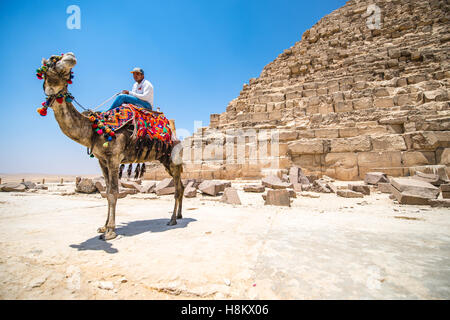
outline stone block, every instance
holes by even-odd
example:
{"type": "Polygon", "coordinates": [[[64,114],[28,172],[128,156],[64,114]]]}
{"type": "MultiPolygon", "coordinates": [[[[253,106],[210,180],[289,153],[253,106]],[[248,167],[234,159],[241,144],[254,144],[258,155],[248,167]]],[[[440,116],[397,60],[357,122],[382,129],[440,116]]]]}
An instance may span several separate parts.
{"type": "Polygon", "coordinates": [[[167,195],[174,194],[175,192],[175,187],[173,186],[171,187],[169,187],[161,188],[157,190],[156,189],[156,194],[159,196],[163,195],[167,195]]]}
{"type": "Polygon", "coordinates": [[[221,201],[222,202],[235,205],[241,205],[241,202],[236,189],[231,187],[227,187],[224,191],[222,196],[221,201]]]}
{"type": "Polygon", "coordinates": [[[384,182],[380,182],[376,185],[378,186],[378,191],[380,191],[382,193],[391,193],[391,190],[390,183],[384,182]]]}
{"type": "Polygon", "coordinates": [[[261,185],[245,185],[243,188],[243,189],[245,192],[262,193],[265,191],[265,186],[261,185]]]}
{"type": "Polygon", "coordinates": [[[76,186],[75,191],[81,193],[85,193],[89,194],[97,192],[97,189],[93,180],[94,179],[86,178],[81,178],[77,184],[76,182],[76,186]]]}
{"type": "Polygon", "coordinates": [[[394,107],[394,99],[390,97],[385,97],[383,98],[375,98],[374,101],[374,107],[379,108],[390,108],[394,107]]]}
{"type": "Polygon", "coordinates": [[[368,185],[354,184],[349,184],[348,187],[349,190],[361,193],[365,195],[370,195],[370,188],[368,185]]]}
{"type": "Polygon", "coordinates": [[[372,98],[368,97],[364,97],[366,98],[357,99],[353,100],[353,109],[355,110],[359,110],[368,109],[373,107],[373,103],[372,98]]]}
{"type": "Polygon", "coordinates": [[[350,190],[337,190],[337,192],[336,194],[341,197],[350,198],[363,198],[364,196],[364,194],[350,190]]]}
{"type": "Polygon", "coordinates": [[[371,151],[371,142],[369,136],[357,136],[359,137],[347,138],[340,138],[331,140],[331,147],[330,152],[340,153],[347,152],[354,152],[371,151]]]}
{"type": "Polygon", "coordinates": [[[385,173],[381,172],[367,172],[365,176],[364,181],[366,184],[370,184],[374,185],[380,183],[387,183],[388,181],[387,175],[385,173]]]}
{"type": "Polygon", "coordinates": [[[433,199],[438,197],[440,190],[436,187],[427,182],[415,179],[408,177],[404,178],[391,178],[390,181],[391,185],[397,190],[403,194],[414,196],[417,196],[423,198],[433,199]]]}
{"type": "Polygon", "coordinates": [[[174,182],[173,178],[165,178],[156,185],[154,190],[158,195],[159,190],[161,190],[167,188],[174,187],[174,182]]]}
{"type": "Polygon", "coordinates": [[[406,150],[407,148],[406,144],[403,137],[400,135],[384,135],[382,136],[375,136],[371,138],[372,142],[372,146],[374,151],[387,151],[385,150],[394,151],[399,151],[406,150]]]}
{"type": "Polygon", "coordinates": [[[270,175],[268,176],[263,178],[262,181],[262,185],[269,188],[276,189],[283,189],[290,188],[292,187],[292,183],[283,182],[281,179],[276,176],[272,175],[270,175]]]}
{"type": "Polygon", "coordinates": [[[196,197],[197,193],[197,189],[192,186],[193,185],[189,185],[185,187],[184,193],[184,197],[189,198],[191,198],[196,197]]]}
{"type": "Polygon", "coordinates": [[[23,192],[26,190],[26,186],[25,185],[21,183],[17,183],[11,182],[12,183],[7,183],[0,185],[0,190],[4,192],[23,192]]]}
{"type": "Polygon", "coordinates": [[[429,198],[428,203],[431,207],[440,207],[449,208],[450,206],[450,199],[430,199],[429,198]]]}
{"type": "Polygon", "coordinates": [[[296,141],[288,143],[288,150],[293,154],[320,154],[324,153],[324,140],[320,139],[301,139],[296,141]]]}
{"type": "Polygon", "coordinates": [[[265,205],[286,206],[290,207],[290,199],[289,192],[286,190],[268,190],[265,199],[265,205]]]}

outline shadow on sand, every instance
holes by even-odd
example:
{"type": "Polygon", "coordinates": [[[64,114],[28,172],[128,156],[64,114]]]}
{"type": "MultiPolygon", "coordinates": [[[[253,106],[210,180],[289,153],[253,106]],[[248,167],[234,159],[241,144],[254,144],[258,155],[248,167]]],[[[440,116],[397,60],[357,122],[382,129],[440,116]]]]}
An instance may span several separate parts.
{"type": "MultiPolygon", "coordinates": [[[[171,226],[166,225],[170,219],[158,219],[134,221],[121,225],[117,226],[115,231],[118,237],[120,236],[127,237],[134,236],[142,233],[149,232],[157,233],[179,228],[185,228],[188,224],[198,220],[191,218],[177,219],[177,225],[171,226]]],[[[100,234],[79,244],[73,244],[69,246],[72,248],[78,249],[78,251],[89,250],[102,250],[108,253],[118,253],[117,249],[112,247],[113,243],[117,238],[111,241],[105,241],[100,239],[100,234]]]]}

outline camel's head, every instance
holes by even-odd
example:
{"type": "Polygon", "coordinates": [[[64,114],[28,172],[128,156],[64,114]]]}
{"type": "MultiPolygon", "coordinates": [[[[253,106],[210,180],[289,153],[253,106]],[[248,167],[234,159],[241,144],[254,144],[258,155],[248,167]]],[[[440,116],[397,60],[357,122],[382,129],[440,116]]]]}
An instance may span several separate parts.
{"type": "MultiPolygon", "coordinates": [[[[64,89],[71,80],[71,69],[76,65],[76,59],[73,53],[69,52],[60,56],[53,55],[48,60],[44,58],[42,60],[41,75],[44,79],[44,83],[43,87],[46,95],[50,96],[58,93],[64,89]]],[[[39,72],[38,75],[39,78],[39,72]]]]}

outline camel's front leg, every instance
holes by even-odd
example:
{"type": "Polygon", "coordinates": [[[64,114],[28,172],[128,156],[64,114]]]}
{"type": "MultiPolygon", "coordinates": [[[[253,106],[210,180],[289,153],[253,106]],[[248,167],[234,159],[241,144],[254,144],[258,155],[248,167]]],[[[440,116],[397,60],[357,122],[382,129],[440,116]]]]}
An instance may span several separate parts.
{"type": "MultiPolygon", "coordinates": [[[[109,175],[108,168],[105,161],[99,159],[99,163],[105,180],[106,188],[106,192],[108,195],[110,188],[110,180],[109,175]]],[[[106,226],[108,223],[110,207],[110,204],[108,200],[108,212],[106,221],[104,226],[99,227],[97,230],[98,233],[105,233],[106,231],[106,226]]]]}
{"type": "Polygon", "coordinates": [[[110,186],[109,190],[107,190],[107,197],[109,210],[108,211],[108,218],[106,226],[105,234],[103,235],[103,239],[106,240],[114,239],[117,236],[115,232],[115,212],[118,195],[119,189],[119,183],[118,178],[119,170],[117,165],[108,165],[109,178],[110,186]]]}

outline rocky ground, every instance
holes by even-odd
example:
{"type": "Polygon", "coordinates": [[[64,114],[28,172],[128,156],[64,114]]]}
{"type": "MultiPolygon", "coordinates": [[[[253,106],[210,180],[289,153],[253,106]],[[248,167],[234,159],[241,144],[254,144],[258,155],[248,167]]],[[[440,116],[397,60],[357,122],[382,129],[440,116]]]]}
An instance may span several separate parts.
{"type": "MultiPolygon", "coordinates": [[[[374,190],[363,198],[344,198],[332,193],[296,192],[297,198],[291,198],[290,207],[265,205],[261,193],[243,192],[246,181],[231,181],[242,204],[234,205],[220,202],[221,196],[210,196],[199,193],[195,198],[184,198],[184,217],[176,226],[166,227],[173,205],[173,196],[141,193],[128,195],[118,201],[116,222],[118,238],[107,242],[99,239],[96,229],[105,223],[107,202],[99,193],[89,194],[74,193],[75,182],[47,183],[48,190],[32,190],[0,193],[0,299],[286,299],[450,299],[450,212],[448,208],[435,208],[428,205],[402,205],[390,199],[388,194],[374,190]]],[[[335,181],[337,187],[347,183],[335,181]]]]}

